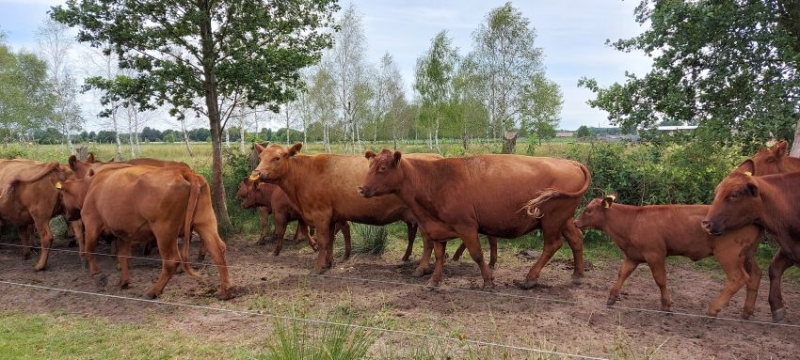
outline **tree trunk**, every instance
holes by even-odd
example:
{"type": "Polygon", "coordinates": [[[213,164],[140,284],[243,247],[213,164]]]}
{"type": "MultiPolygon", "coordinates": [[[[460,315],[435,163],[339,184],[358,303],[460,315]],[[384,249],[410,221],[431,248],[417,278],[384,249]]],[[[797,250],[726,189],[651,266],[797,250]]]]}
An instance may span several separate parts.
{"type": "Polygon", "coordinates": [[[216,97],[215,91],[207,89],[207,105],[209,108],[209,118],[212,141],[212,159],[211,188],[212,202],[219,227],[221,228],[223,233],[227,233],[233,227],[227,211],[226,197],[225,192],[222,175],[222,147],[220,113],[215,100],[210,99],[216,97]]]}
{"type": "Polygon", "coordinates": [[[194,155],[190,145],[189,139],[188,132],[186,129],[185,120],[179,120],[180,124],[181,124],[181,128],[183,135],[184,143],[188,153],[190,157],[194,157],[194,155]]]}
{"type": "Polygon", "coordinates": [[[789,155],[793,157],[800,157],[800,118],[798,118],[798,120],[795,131],[793,144],[789,155]]]}
{"type": "Polygon", "coordinates": [[[119,134],[119,129],[117,119],[117,109],[115,108],[112,112],[111,116],[113,125],[113,129],[115,134],[116,150],[116,159],[120,161],[122,160],[121,149],[121,142],[119,134]]]}

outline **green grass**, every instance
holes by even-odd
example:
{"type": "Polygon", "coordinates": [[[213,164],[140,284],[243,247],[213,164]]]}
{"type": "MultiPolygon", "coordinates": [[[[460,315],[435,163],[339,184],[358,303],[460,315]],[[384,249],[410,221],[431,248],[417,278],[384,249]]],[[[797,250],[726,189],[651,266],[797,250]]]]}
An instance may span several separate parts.
{"type": "Polygon", "coordinates": [[[0,353],[3,359],[142,359],[253,358],[259,353],[245,347],[219,343],[168,330],[150,322],[146,325],[121,324],[113,324],[97,318],[88,318],[72,315],[47,315],[6,312],[0,314],[0,353]]]}

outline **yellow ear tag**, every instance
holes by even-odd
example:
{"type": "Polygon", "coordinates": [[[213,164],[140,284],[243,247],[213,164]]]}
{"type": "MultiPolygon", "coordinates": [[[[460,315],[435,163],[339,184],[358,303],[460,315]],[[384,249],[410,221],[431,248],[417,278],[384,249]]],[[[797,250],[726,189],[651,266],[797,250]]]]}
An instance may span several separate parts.
{"type": "Polygon", "coordinates": [[[752,172],[748,171],[744,172],[744,174],[748,176],[752,176],[752,172]]]}
{"type": "Polygon", "coordinates": [[[610,202],[604,202],[604,208],[610,208],[610,202]]]}
{"type": "Polygon", "coordinates": [[[259,176],[260,175],[252,174],[249,176],[249,180],[254,181],[258,180],[259,176]]]}
{"type": "Polygon", "coordinates": [[[616,198],[616,196],[614,195],[609,195],[605,197],[611,199],[611,201],[606,201],[605,198],[603,202],[604,204],[604,208],[610,208],[611,204],[616,198]]]}
{"type": "Polygon", "coordinates": [[[62,189],[63,187],[62,183],[59,181],[57,181],[54,185],[55,188],[58,189],[62,189]]]}

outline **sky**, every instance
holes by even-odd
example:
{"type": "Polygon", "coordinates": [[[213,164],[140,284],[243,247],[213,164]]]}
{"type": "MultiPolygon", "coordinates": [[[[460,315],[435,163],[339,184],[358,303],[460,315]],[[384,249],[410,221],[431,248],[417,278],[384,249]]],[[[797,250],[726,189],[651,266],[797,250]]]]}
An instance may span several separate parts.
{"type": "MultiPolygon", "coordinates": [[[[643,54],[619,52],[605,45],[606,39],[614,40],[634,37],[644,30],[634,19],[633,11],[640,1],[634,0],[528,0],[511,2],[529,21],[537,35],[534,45],[543,49],[546,76],[560,85],[564,98],[559,129],[574,130],[583,125],[598,127],[609,126],[607,112],[589,107],[587,101],[595,97],[588,89],[576,87],[578,80],[583,76],[596,79],[602,87],[625,81],[624,75],[626,71],[642,75],[650,69],[651,60],[643,54]]],[[[400,70],[410,98],[416,60],[429,49],[431,41],[440,31],[445,30],[463,57],[473,48],[472,35],[486,19],[488,12],[505,4],[505,0],[356,0],[339,2],[343,9],[352,3],[361,17],[368,45],[367,60],[376,66],[383,55],[389,52],[400,70]]],[[[63,0],[0,0],[0,30],[6,34],[6,42],[15,50],[25,49],[36,51],[36,30],[47,19],[50,6],[62,4],[63,0]]],[[[84,99],[86,111],[92,111],[98,106],[93,99],[84,99]]],[[[163,129],[171,127],[171,123],[147,124],[152,127],[163,129]]],[[[95,114],[87,114],[91,126],[95,114]]]]}

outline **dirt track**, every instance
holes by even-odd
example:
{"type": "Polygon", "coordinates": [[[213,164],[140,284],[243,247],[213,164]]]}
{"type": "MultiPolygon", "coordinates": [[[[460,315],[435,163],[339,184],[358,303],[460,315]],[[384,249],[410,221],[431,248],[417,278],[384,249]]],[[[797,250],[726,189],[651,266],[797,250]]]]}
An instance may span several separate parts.
{"type": "MultiPolygon", "coordinates": [[[[399,264],[399,254],[391,253],[382,257],[360,256],[344,262],[337,257],[333,268],[324,276],[306,276],[315,257],[305,245],[289,241],[280,257],[270,255],[271,244],[263,247],[241,239],[229,241],[227,258],[238,297],[223,304],[213,298],[218,282],[216,270],[201,267],[204,278],[199,281],[182,274],[171,279],[160,301],[287,315],[290,308],[311,317],[325,319],[331,313],[348,314],[359,324],[412,332],[598,357],[640,359],[654,352],[657,359],[797,359],[800,353],[800,293],[797,282],[783,283],[788,315],[782,324],[772,324],[767,301],[768,282],[765,270],[753,322],[739,322],[744,295],[741,290],[715,320],[702,317],[710,300],[722,289],[723,276],[685,264],[668,267],[668,284],[674,303],[673,314],[658,313],[659,293],[646,266],[641,266],[626,283],[615,309],[604,306],[609,286],[616,276],[617,262],[593,262],[582,284],[573,286],[570,281],[569,261],[555,258],[542,272],[542,286],[527,291],[516,288],[513,281],[522,279],[533,261],[502,250],[495,273],[496,290],[492,292],[478,291],[481,280],[477,267],[470,259],[447,263],[442,288],[433,292],[422,288],[426,278],[414,278],[412,264],[399,264]]],[[[224,342],[245,343],[255,333],[267,333],[275,321],[268,317],[200,309],[174,307],[134,301],[20,287],[0,283],[0,309],[8,311],[75,313],[108,318],[114,323],[160,321],[170,328],[224,342]]],[[[33,272],[33,261],[22,261],[18,248],[0,247],[0,280],[5,281],[139,298],[159,274],[160,262],[141,259],[131,261],[132,287],[123,291],[114,286],[119,275],[113,258],[100,257],[100,266],[110,276],[107,287],[98,287],[73,253],[53,251],[47,272],[33,272]]],[[[407,357],[423,346],[437,347],[435,354],[462,357],[471,345],[480,357],[501,357],[505,349],[478,347],[467,343],[398,333],[380,333],[370,353],[378,357],[407,357]]],[[[510,351],[514,358],[537,355],[523,351],[510,351]]],[[[74,250],[58,240],[56,249],[74,250]]],[[[419,259],[419,243],[413,258],[419,259]]],[[[108,252],[107,245],[98,250],[108,252]]]]}

